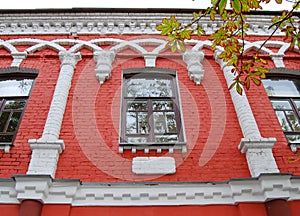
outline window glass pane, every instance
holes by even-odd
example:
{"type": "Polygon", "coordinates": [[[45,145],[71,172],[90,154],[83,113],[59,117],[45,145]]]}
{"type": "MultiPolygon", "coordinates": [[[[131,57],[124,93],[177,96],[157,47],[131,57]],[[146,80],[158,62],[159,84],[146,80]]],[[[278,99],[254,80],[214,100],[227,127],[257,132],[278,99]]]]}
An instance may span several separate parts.
{"type": "Polygon", "coordinates": [[[127,104],[127,110],[132,111],[143,111],[147,110],[147,102],[143,101],[128,101],[127,104]]]}
{"type": "Polygon", "coordinates": [[[293,131],[298,132],[300,131],[299,122],[294,112],[292,111],[288,111],[290,112],[285,112],[287,113],[287,117],[291,126],[293,129],[293,131]]]}
{"type": "Polygon", "coordinates": [[[8,79],[4,80],[0,80],[0,97],[15,96],[28,96],[32,85],[33,81],[32,79],[8,79]]]}
{"type": "Polygon", "coordinates": [[[294,134],[296,135],[286,135],[286,137],[289,143],[300,143],[300,135],[298,135],[294,134]]]}
{"type": "Polygon", "coordinates": [[[147,141],[147,137],[128,137],[128,143],[146,143],[147,141]]]}
{"type": "Polygon", "coordinates": [[[4,130],[9,118],[9,114],[11,113],[8,112],[2,112],[0,116],[0,132],[4,132],[4,130]]]}
{"type": "Polygon", "coordinates": [[[0,134],[0,142],[3,142],[1,143],[6,142],[11,143],[13,139],[13,135],[8,135],[0,134]]]}
{"type": "Polygon", "coordinates": [[[126,133],[131,134],[135,134],[136,132],[137,127],[136,124],[136,113],[134,112],[127,112],[126,115],[126,133]]]}
{"type": "Polygon", "coordinates": [[[153,104],[153,110],[173,110],[173,101],[154,101],[153,104]]]}
{"type": "Polygon", "coordinates": [[[9,123],[7,130],[7,132],[12,132],[16,131],[16,129],[18,125],[21,115],[21,112],[14,112],[11,117],[9,123]]]}
{"type": "Polygon", "coordinates": [[[165,121],[164,113],[162,112],[155,112],[154,114],[153,112],[154,124],[154,133],[165,133],[164,125],[165,121]]]}
{"type": "Polygon", "coordinates": [[[300,100],[294,100],[295,103],[297,108],[298,112],[300,112],[300,100]]]}
{"type": "Polygon", "coordinates": [[[147,134],[149,133],[148,118],[148,114],[144,112],[139,112],[138,115],[138,133],[141,134],[147,134]]]}
{"type": "Polygon", "coordinates": [[[296,96],[300,96],[299,90],[300,85],[300,81],[299,81],[296,79],[263,79],[262,81],[265,88],[269,96],[287,96],[291,97],[296,96]]]}
{"type": "Polygon", "coordinates": [[[166,116],[167,132],[170,133],[176,133],[177,131],[176,123],[175,114],[174,112],[168,112],[167,111],[166,116]]]}
{"type": "Polygon", "coordinates": [[[281,126],[283,131],[292,131],[291,127],[289,125],[288,120],[287,120],[285,115],[284,112],[285,111],[276,111],[276,114],[279,122],[281,126]]]}
{"type": "Polygon", "coordinates": [[[21,110],[25,107],[26,103],[26,100],[7,100],[5,104],[4,110],[5,108],[5,110],[12,109],[17,109],[21,110]]]}
{"type": "Polygon", "coordinates": [[[130,97],[171,97],[173,96],[171,84],[171,80],[169,79],[165,79],[161,78],[159,79],[153,78],[149,79],[145,78],[132,78],[128,80],[127,87],[127,96],[130,97]]]}
{"type": "Polygon", "coordinates": [[[271,100],[272,105],[274,109],[279,110],[292,110],[291,106],[289,102],[285,100],[271,100]]]}
{"type": "Polygon", "coordinates": [[[178,140],[178,136],[176,135],[156,135],[155,137],[155,141],[159,143],[165,143],[176,142],[178,140]]]}

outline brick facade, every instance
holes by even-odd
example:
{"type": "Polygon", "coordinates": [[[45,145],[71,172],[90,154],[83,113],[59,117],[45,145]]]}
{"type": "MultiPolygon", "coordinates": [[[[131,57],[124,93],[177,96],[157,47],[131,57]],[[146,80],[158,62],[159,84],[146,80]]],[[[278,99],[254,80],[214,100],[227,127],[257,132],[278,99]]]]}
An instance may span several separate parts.
{"type": "MultiPolygon", "coordinates": [[[[40,25],[35,31],[33,24],[22,25],[18,24],[14,31],[9,22],[2,20],[6,27],[0,33],[0,66],[2,71],[10,71],[12,67],[27,68],[39,71],[23,116],[14,145],[7,154],[0,149],[0,192],[9,191],[9,201],[4,202],[0,195],[0,207],[6,215],[17,215],[21,200],[34,199],[44,202],[42,216],[50,216],[59,211],[61,215],[95,214],[101,211],[105,215],[116,215],[123,211],[130,215],[136,215],[143,211],[147,215],[159,215],[173,207],[179,216],[188,211],[192,216],[198,212],[204,212],[208,215],[215,215],[226,211],[227,216],[267,215],[263,202],[270,199],[287,199],[292,216],[299,214],[297,208],[300,198],[295,191],[299,191],[298,176],[300,172],[299,162],[289,163],[288,159],[296,156],[289,147],[263,86],[254,87],[247,91],[244,99],[238,98],[228,90],[226,79],[226,67],[216,60],[209,41],[205,39],[194,38],[186,44],[189,50],[196,49],[204,52],[204,57],[195,63],[195,74],[191,68],[192,63],[184,59],[181,53],[172,54],[169,49],[164,49],[165,38],[159,36],[151,24],[150,14],[145,13],[145,18],[141,21],[140,14],[132,15],[132,20],[137,19],[139,24],[126,26],[122,34],[115,32],[123,25],[111,24],[113,30],[109,32],[110,22],[105,22],[99,34],[95,34],[96,26],[90,31],[88,23],[73,25],[72,30],[77,29],[77,34],[66,28],[67,22],[61,27],[53,25],[52,19],[62,14],[53,12],[53,18],[49,18],[50,27],[40,25]],[[185,133],[187,142],[187,152],[162,150],[162,153],[152,150],[148,153],[142,150],[119,152],[120,111],[122,70],[129,68],[144,68],[148,66],[176,70],[178,79],[185,133]],[[132,185],[135,181],[143,189],[144,185],[160,183],[219,183],[225,187],[220,191],[214,188],[209,192],[203,192],[205,198],[211,192],[212,202],[186,203],[186,206],[171,207],[177,203],[167,202],[170,208],[157,205],[150,207],[141,203],[139,207],[133,207],[125,201],[119,205],[111,203],[115,209],[87,202],[90,193],[85,190],[84,202],[80,203],[80,190],[84,191],[77,183],[65,183],[77,179],[84,183],[117,183],[116,189],[121,183],[132,185]],[[151,170],[140,168],[144,163],[135,164],[143,175],[133,171],[132,161],[141,157],[159,157],[174,158],[176,169],[166,174],[151,174],[151,170]],[[233,184],[232,179],[253,179],[253,188],[244,188],[242,183],[239,190],[225,186],[233,184]],[[62,193],[71,195],[75,201],[70,201],[67,195],[64,201],[55,202],[55,186],[60,184],[65,188],[62,193]],[[226,197],[235,197],[236,193],[244,194],[247,190],[251,191],[244,201],[224,201],[226,197]],[[268,193],[268,187],[261,182],[267,181],[260,174],[270,175],[272,193],[268,193]],[[96,53],[103,51],[112,51],[114,55],[110,60],[96,53]],[[255,195],[256,184],[262,185],[258,195],[265,194],[265,201],[255,195]],[[65,63],[64,57],[78,55],[73,63],[65,63]],[[197,70],[204,70],[203,79],[198,77],[197,70]],[[141,33],[143,23],[146,23],[145,34],[141,33]],[[216,193],[222,193],[221,199],[215,197],[216,193]],[[279,184],[283,187],[282,191],[275,186],[279,184]],[[243,139],[245,144],[237,149],[243,139]],[[3,179],[11,179],[7,184],[3,179]],[[288,172],[292,176],[284,176],[288,172]],[[58,181],[54,179],[62,179],[66,181],[58,181]],[[35,189],[28,191],[33,185],[35,189]],[[43,196],[38,196],[43,191],[43,196]]],[[[283,65],[287,68],[299,70],[299,50],[291,51],[283,48],[287,45],[278,34],[271,41],[264,55],[268,60],[268,68],[275,68],[283,65]]],[[[250,51],[255,49],[256,43],[266,39],[267,31],[255,32],[246,39],[250,51]]],[[[24,12],[24,23],[44,17],[44,13],[31,15],[24,12]]],[[[88,20],[94,16],[104,20],[103,13],[91,13],[86,14],[88,20]]],[[[132,198],[137,191],[133,190],[122,194],[120,200],[127,196],[132,198]]],[[[72,10],[63,16],[76,22],[72,10]]],[[[90,192],[92,199],[106,199],[101,195],[90,192]]],[[[182,195],[175,190],[173,191],[175,200],[182,195]]],[[[23,12],[11,14],[17,19],[23,12]]],[[[149,165],[150,169],[155,170],[156,162],[149,165]]],[[[172,192],[168,191],[167,200],[171,200],[172,192]]],[[[0,18],[11,15],[6,11],[0,18]]],[[[161,159],[159,163],[174,161],[161,159]]],[[[183,196],[188,200],[188,191],[183,196]]],[[[195,194],[191,200],[198,200],[195,194]]],[[[156,14],[157,18],[166,14],[156,14]]],[[[113,193],[114,199],[120,199],[113,193]]]]}

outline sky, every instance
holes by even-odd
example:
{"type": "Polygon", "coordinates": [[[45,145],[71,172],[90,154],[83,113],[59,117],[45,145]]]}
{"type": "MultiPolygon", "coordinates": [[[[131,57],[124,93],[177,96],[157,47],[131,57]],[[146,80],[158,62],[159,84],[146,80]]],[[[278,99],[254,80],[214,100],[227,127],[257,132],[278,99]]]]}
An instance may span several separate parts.
{"type": "MultiPolygon", "coordinates": [[[[43,0],[8,0],[2,2],[0,8],[3,9],[23,9],[54,8],[186,8],[191,9],[196,8],[207,8],[210,4],[210,0],[150,0],[144,1],[146,0],[51,0],[47,1],[43,0]]],[[[292,9],[292,4],[285,0],[283,0],[283,5],[276,5],[275,0],[271,0],[272,4],[264,9],[267,10],[275,10],[292,9]]]]}

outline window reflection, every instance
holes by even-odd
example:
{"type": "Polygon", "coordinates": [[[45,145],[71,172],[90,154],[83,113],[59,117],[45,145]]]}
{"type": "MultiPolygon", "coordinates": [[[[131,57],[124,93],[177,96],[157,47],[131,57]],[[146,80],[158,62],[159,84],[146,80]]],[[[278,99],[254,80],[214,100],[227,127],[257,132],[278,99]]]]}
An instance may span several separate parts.
{"type": "Polygon", "coordinates": [[[296,79],[265,79],[261,81],[263,81],[263,84],[269,96],[287,96],[291,97],[296,96],[300,96],[299,92],[300,88],[300,81],[296,79]]]}
{"type": "Polygon", "coordinates": [[[6,79],[4,80],[0,80],[0,97],[19,96],[29,96],[29,94],[31,87],[33,83],[33,79],[6,79]]]}
{"type": "Polygon", "coordinates": [[[172,97],[173,95],[172,96],[171,80],[167,79],[157,79],[137,78],[133,78],[128,81],[127,88],[127,96],[130,97],[172,97]]]}
{"type": "Polygon", "coordinates": [[[262,80],[267,93],[270,99],[272,105],[282,129],[284,132],[289,143],[300,142],[300,112],[299,114],[300,108],[300,82],[298,79],[288,78],[271,78],[262,80]]]}
{"type": "Polygon", "coordinates": [[[21,119],[31,88],[33,84],[33,79],[25,78],[17,78],[15,79],[9,78],[5,79],[0,79],[0,144],[7,143],[12,144],[13,141],[18,129],[21,119]]]}

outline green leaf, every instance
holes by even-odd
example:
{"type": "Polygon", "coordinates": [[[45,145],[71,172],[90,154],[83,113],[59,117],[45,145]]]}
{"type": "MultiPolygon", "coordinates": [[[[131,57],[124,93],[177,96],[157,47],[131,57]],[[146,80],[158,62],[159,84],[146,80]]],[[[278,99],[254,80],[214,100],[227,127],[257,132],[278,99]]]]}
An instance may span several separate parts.
{"type": "Polygon", "coordinates": [[[217,12],[215,11],[217,10],[211,10],[209,14],[210,14],[210,18],[213,22],[215,20],[215,16],[217,12]]]}
{"type": "Polygon", "coordinates": [[[236,14],[240,14],[242,10],[241,7],[241,2],[238,0],[232,0],[231,2],[231,6],[233,10],[236,14]]]}
{"type": "Polygon", "coordinates": [[[191,37],[192,32],[193,34],[193,30],[183,29],[180,33],[181,40],[182,39],[190,39],[191,37]]]}
{"type": "Polygon", "coordinates": [[[200,37],[204,34],[205,34],[205,31],[201,28],[203,27],[198,27],[197,30],[197,36],[200,37]]]}
{"type": "MultiPolygon", "coordinates": [[[[254,77],[250,77],[250,78],[254,84],[258,86],[261,85],[261,80],[259,79],[254,77]]],[[[249,87],[250,87],[250,86],[249,85],[249,87]]]]}
{"type": "Polygon", "coordinates": [[[172,45],[171,50],[173,53],[177,51],[177,43],[176,42],[172,45]]]}
{"type": "Polygon", "coordinates": [[[276,0],[277,5],[278,4],[281,4],[282,2],[282,0],[276,0]]]}
{"type": "Polygon", "coordinates": [[[243,90],[241,85],[238,81],[236,85],[236,90],[238,94],[242,95],[243,91],[243,90]]]}
{"type": "Polygon", "coordinates": [[[164,36],[169,34],[172,33],[175,29],[179,28],[180,25],[176,18],[173,15],[172,17],[171,15],[170,20],[169,20],[165,18],[163,19],[161,24],[156,27],[157,30],[163,32],[160,34],[164,36]]]}
{"type": "Polygon", "coordinates": [[[227,1],[228,0],[220,0],[218,6],[220,15],[222,15],[226,7],[227,1]]]}

